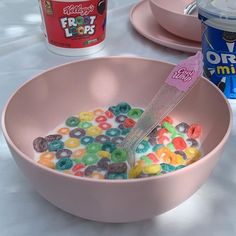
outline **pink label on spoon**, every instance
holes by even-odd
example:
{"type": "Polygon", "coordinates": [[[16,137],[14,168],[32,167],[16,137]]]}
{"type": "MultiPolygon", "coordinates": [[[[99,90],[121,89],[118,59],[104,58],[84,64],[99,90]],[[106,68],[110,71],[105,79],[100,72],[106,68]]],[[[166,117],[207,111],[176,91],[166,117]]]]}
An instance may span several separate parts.
{"type": "Polygon", "coordinates": [[[180,90],[186,92],[198,79],[202,74],[203,63],[202,61],[203,59],[201,51],[197,53],[197,54],[193,56],[188,58],[188,59],[183,61],[172,70],[165,82],[170,85],[175,87],[180,90]]]}

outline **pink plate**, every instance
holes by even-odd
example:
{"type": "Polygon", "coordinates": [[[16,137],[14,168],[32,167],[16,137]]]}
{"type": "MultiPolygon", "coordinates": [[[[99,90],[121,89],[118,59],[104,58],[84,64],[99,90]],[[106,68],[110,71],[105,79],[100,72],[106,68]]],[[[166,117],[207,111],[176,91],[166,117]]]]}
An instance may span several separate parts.
{"type": "Polygon", "coordinates": [[[179,37],[194,41],[201,42],[201,22],[197,16],[197,11],[196,11],[190,15],[184,14],[184,9],[188,4],[192,2],[192,0],[149,0],[151,10],[154,17],[161,26],[168,31],[173,34],[179,37]]]}
{"type": "Polygon", "coordinates": [[[201,43],[192,41],[178,37],[170,33],[164,29],[158,24],[151,11],[148,0],[143,0],[137,4],[133,7],[130,13],[130,20],[133,26],[140,34],[154,42],[167,47],[181,51],[194,53],[200,50],[201,50],[201,43]]]}

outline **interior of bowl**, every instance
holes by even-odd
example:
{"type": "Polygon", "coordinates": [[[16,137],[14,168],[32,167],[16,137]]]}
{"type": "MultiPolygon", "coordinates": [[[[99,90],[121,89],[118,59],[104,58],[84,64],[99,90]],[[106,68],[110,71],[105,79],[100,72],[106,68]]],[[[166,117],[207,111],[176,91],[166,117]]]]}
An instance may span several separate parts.
{"type": "MultiPolygon", "coordinates": [[[[145,107],[149,102],[168,75],[173,67],[173,65],[162,62],[139,58],[133,58],[116,57],[112,58],[101,58],[76,62],[58,67],[39,75],[21,87],[13,96],[10,100],[6,108],[3,123],[9,139],[14,145],[18,149],[25,154],[29,158],[33,159],[33,153],[32,140],[39,136],[44,136],[51,130],[63,122],[67,117],[77,114],[81,111],[91,110],[99,107],[103,108],[124,101],[139,107],[145,107]]],[[[205,155],[213,150],[220,142],[228,130],[230,122],[230,113],[228,105],[223,96],[218,89],[205,79],[202,78],[198,84],[176,108],[170,114],[173,118],[179,121],[184,121],[188,123],[197,123],[201,124],[203,129],[202,141],[202,149],[205,155]]]]}
{"type": "Polygon", "coordinates": [[[184,11],[185,7],[193,1],[194,0],[174,0],[176,1],[170,0],[149,0],[151,1],[157,6],[171,12],[178,14],[180,14],[187,17],[193,17],[197,19],[197,11],[195,10],[192,14],[188,15],[184,15],[184,11]]]}

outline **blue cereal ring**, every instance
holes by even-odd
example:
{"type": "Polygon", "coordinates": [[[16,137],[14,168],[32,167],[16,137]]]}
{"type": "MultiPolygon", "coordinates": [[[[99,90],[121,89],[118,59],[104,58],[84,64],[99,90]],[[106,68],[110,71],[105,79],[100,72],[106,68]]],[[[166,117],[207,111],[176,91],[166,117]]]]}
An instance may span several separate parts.
{"type": "Polygon", "coordinates": [[[48,149],[51,153],[53,151],[57,151],[63,149],[64,147],[64,143],[60,140],[55,140],[51,142],[50,142],[48,146],[48,149]]]}
{"type": "Polygon", "coordinates": [[[162,163],[160,164],[163,171],[166,172],[171,172],[175,170],[176,168],[174,166],[164,163],[162,163]]]}
{"type": "Polygon", "coordinates": [[[145,153],[147,150],[148,152],[148,150],[150,146],[148,141],[144,140],[142,140],[142,141],[138,146],[136,149],[136,152],[139,153],[145,153]]]}
{"type": "Polygon", "coordinates": [[[80,122],[79,118],[72,116],[73,117],[69,117],[66,121],[67,122],[65,122],[67,126],[71,127],[75,127],[78,126],[79,122],[80,122]]]}
{"type": "Polygon", "coordinates": [[[94,138],[90,136],[85,136],[80,139],[81,144],[86,145],[90,144],[94,142],[94,138]]]}
{"type": "Polygon", "coordinates": [[[111,128],[107,130],[105,134],[111,137],[115,137],[120,135],[121,133],[121,131],[117,128],[111,128]]]}
{"type": "Polygon", "coordinates": [[[117,105],[118,109],[120,112],[121,113],[126,114],[130,111],[131,107],[128,103],[124,102],[122,102],[117,105]]]}
{"type": "Polygon", "coordinates": [[[116,106],[112,106],[107,109],[112,112],[115,116],[118,116],[120,113],[120,111],[118,107],[116,106]]]}
{"type": "Polygon", "coordinates": [[[105,151],[112,153],[116,148],[116,145],[113,143],[109,141],[107,142],[105,142],[102,146],[102,150],[105,151]]]}
{"type": "Polygon", "coordinates": [[[56,164],[56,169],[59,170],[66,170],[70,169],[73,165],[73,161],[69,158],[67,157],[66,157],[59,159],[59,160],[56,164]]]}
{"type": "Polygon", "coordinates": [[[109,173],[104,177],[107,179],[113,180],[120,179],[127,179],[128,178],[127,173],[109,173]]]}

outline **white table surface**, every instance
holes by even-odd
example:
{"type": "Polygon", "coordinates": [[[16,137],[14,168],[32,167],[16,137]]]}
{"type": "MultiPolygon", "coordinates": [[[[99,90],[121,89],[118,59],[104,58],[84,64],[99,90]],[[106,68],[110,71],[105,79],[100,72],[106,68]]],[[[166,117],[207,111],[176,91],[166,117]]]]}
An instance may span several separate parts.
{"type": "MultiPolygon", "coordinates": [[[[70,215],[55,207],[37,194],[18,168],[13,160],[0,129],[0,236],[63,235],[99,235],[116,236],[120,235],[139,236],[144,235],[149,236],[154,235],[195,236],[199,235],[230,236],[236,235],[236,151],[235,147],[236,141],[236,125],[234,121],[232,135],[216,168],[206,183],[192,197],[176,208],[152,219],[140,222],[127,224],[106,224],[89,221],[70,215]]],[[[81,59],[77,57],[64,57],[53,54],[46,49],[43,38],[40,33],[40,18],[37,0],[0,0],[0,29],[1,33],[0,42],[0,113],[10,95],[22,84],[36,74],[50,67],[64,63],[81,59]]],[[[176,63],[182,59],[186,58],[188,54],[163,47],[148,41],[134,31],[129,21],[129,12],[132,5],[138,0],[109,0],[109,5],[106,46],[102,51],[89,57],[97,57],[111,55],[134,55],[176,63]]],[[[232,105],[234,116],[236,118],[236,105],[232,105]]]]}

